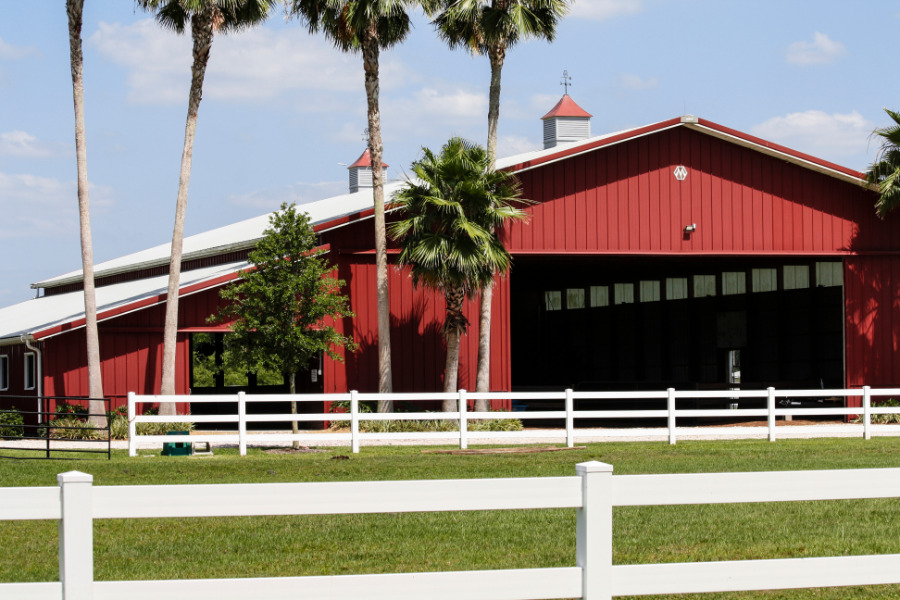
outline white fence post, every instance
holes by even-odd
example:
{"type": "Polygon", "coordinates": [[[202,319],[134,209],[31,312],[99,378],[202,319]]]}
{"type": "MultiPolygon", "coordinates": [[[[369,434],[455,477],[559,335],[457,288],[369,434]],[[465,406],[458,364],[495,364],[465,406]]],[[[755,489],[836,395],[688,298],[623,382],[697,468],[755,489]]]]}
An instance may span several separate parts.
{"type": "Polygon", "coordinates": [[[775,429],[776,425],[775,412],[775,389],[772,387],[767,387],[767,406],[768,414],[767,418],[768,430],[768,441],[772,442],[776,441],[775,429]]]}
{"type": "Polygon", "coordinates": [[[358,418],[359,412],[358,395],[358,391],[354,390],[350,390],[350,408],[351,424],[350,428],[351,432],[351,449],[352,453],[359,453],[360,444],[359,437],[359,422],[358,418]]]}
{"type": "Polygon", "coordinates": [[[668,441],[670,445],[676,445],[676,412],[675,392],[674,388],[667,388],[668,430],[668,441]]]}
{"type": "Polygon", "coordinates": [[[612,484],[613,466],[596,461],[576,464],[576,472],[581,477],[582,507],[577,509],[577,554],[576,563],[582,570],[582,600],[612,600],[612,484]]]}
{"type": "Polygon", "coordinates": [[[247,414],[245,392],[241,391],[237,393],[238,399],[238,424],[239,446],[239,455],[244,457],[247,453],[247,441],[246,437],[247,433],[247,423],[246,418],[247,414]]]}
{"type": "Polygon", "coordinates": [[[129,392],[128,395],[127,405],[128,433],[128,446],[129,456],[132,457],[136,456],[136,425],[135,420],[136,404],[134,392],[129,392]]]}
{"type": "Polygon", "coordinates": [[[460,449],[467,449],[468,445],[467,434],[467,398],[465,389],[460,389],[458,393],[459,425],[459,445],[460,449]]]}
{"type": "Polygon", "coordinates": [[[871,390],[870,386],[863,386],[863,415],[864,437],[865,440],[871,440],[871,390]]]}
{"type": "Polygon", "coordinates": [[[565,389],[565,408],[566,416],[565,420],[566,436],[566,443],[567,447],[572,448],[574,447],[574,404],[573,389],[565,389]]]}
{"type": "Polygon", "coordinates": [[[62,599],[67,600],[93,600],[94,567],[93,562],[92,475],[76,471],[71,471],[57,475],[60,491],[61,515],[59,523],[59,574],[62,587],[62,599]]]}

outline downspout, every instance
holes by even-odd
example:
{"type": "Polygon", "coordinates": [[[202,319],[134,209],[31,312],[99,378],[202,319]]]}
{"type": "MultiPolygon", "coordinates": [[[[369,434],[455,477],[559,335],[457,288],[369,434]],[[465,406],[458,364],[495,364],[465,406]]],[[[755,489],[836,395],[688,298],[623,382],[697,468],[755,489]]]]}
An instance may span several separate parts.
{"type": "Polygon", "coordinates": [[[19,337],[27,349],[35,353],[36,371],[35,375],[36,381],[38,423],[42,423],[42,399],[43,395],[42,364],[42,354],[40,349],[31,343],[35,340],[29,335],[23,334],[19,337]]]}

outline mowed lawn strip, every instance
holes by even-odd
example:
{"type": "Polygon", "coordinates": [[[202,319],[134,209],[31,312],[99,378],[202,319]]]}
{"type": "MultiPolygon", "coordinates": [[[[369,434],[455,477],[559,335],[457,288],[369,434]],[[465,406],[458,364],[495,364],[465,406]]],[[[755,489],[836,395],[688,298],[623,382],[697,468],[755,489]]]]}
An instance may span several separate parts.
{"type": "MultiPolygon", "coordinates": [[[[281,517],[106,520],[95,522],[95,576],[100,580],[283,576],[571,566],[575,561],[575,510],[569,510],[508,511],[281,517]]],[[[662,443],[611,443],[587,445],[586,449],[538,454],[462,455],[424,454],[416,447],[366,447],[356,456],[341,448],[301,454],[270,454],[253,448],[245,458],[232,450],[217,450],[213,457],[163,457],[153,454],[131,458],[117,452],[111,460],[0,460],[0,486],[55,486],[57,473],[75,469],[93,474],[95,485],[122,485],[524,477],[573,475],[578,461],[598,460],[612,464],[618,474],[900,467],[900,439],[879,438],[868,441],[853,439],[816,440],[681,442],[675,447],[662,443]]],[[[886,500],[616,508],[614,520],[614,559],[617,564],[900,553],[900,500],[886,500]]],[[[51,581],[57,579],[57,526],[55,522],[0,522],[0,581],[51,581]]],[[[900,586],[866,587],[688,596],[676,598],[899,598],[900,586]]]]}

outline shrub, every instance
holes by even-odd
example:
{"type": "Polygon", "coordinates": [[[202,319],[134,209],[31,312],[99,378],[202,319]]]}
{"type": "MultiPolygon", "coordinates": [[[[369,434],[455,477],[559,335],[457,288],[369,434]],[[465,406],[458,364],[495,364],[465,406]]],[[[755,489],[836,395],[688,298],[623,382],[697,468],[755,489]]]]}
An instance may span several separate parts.
{"type": "Polygon", "coordinates": [[[13,407],[9,410],[0,410],[0,438],[18,438],[24,436],[24,420],[22,414],[13,407]]]}
{"type": "Polygon", "coordinates": [[[54,439],[85,440],[93,440],[106,439],[105,430],[96,428],[89,424],[86,419],[73,416],[65,416],[56,418],[51,420],[50,437],[54,439]]]}
{"type": "MultiPolygon", "coordinates": [[[[192,431],[194,427],[193,423],[188,422],[170,423],[136,423],[136,435],[165,435],[170,431],[192,431]]],[[[158,415],[158,409],[149,409],[143,414],[148,415],[158,415]]],[[[127,420],[126,422],[126,438],[127,436],[127,420]]]]}
{"type": "MultiPolygon", "coordinates": [[[[872,414],[869,421],[873,424],[893,424],[900,423],[900,414],[872,414]]],[[[884,398],[886,399],[875,400],[871,403],[873,407],[891,407],[900,408],[900,399],[894,398],[884,398]]],[[[861,423],[863,419],[863,415],[859,415],[852,421],[855,423],[861,423]]]]}
{"type": "MultiPolygon", "coordinates": [[[[359,421],[359,431],[365,433],[422,432],[455,432],[459,430],[459,423],[457,419],[436,419],[434,420],[397,420],[375,421],[359,421]]],[[[524,429],[520,419],[490,419],[469,421],[467,427],[469,431],[518,431],[524,429]]],[[[340,402],[332,405],[332,412],[339,414],[344,414],[349,411],[349,403],[340,402]]],[[[337,420],[331,422],[330,429],[341,429],[350,427],[350,420],[337,420]]],[[[359,413],[371,413],[373,408],[360,402],[359,407],[359,413]]]]}

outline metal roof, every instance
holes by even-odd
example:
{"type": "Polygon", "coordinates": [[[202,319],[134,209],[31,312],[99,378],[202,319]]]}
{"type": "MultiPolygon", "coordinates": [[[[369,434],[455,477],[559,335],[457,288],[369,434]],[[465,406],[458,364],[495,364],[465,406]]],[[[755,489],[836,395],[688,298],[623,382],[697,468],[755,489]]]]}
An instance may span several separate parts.
{"type": "MultiPolygon", "coordinates": [[[[22,335],[31,336],[35,339],[41,339],[76,329],[84,326],[84,308],[83,291],[41,297],[0,309],[0,345],[19,342],[22,335]]],[[[98,321],[102,321],[166,301],[168,275],[153,277],[96,288],[98,321]]],[[[249,265],[246,261],[232,263],[188,271],[181,274],[180,288],[183,295],[218,285],[222,285],[235,278],[237,272],[249,265]]]]}

